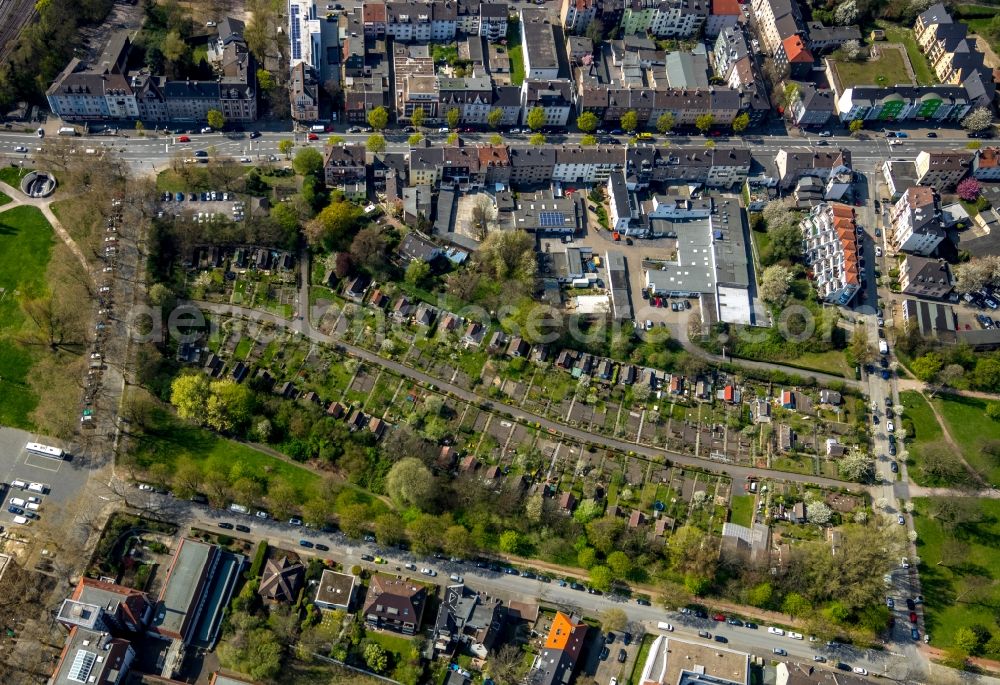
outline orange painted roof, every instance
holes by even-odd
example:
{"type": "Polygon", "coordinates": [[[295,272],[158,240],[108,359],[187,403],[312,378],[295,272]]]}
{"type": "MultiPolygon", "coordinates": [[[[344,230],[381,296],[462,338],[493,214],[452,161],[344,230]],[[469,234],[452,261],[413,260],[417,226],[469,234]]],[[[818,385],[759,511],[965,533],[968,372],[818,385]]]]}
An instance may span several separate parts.
{"type": "Polygon", "coordinates": [[[737,0],[712,0],[711,10],[711,14],[716,15],[735,16],[739,16],[742,12],[740,4],[737,0]]]}
{"type": "Polygon", "coordinates": [[[801,37],[797,35],[793,35],[783,40],[783,45],[787,58],[790,63],[805,62],[813,62],[813,57],[806,47],[801,37]]]}
{"type": "Polygon", "coordinates": [[[573,623],[570,617],[558,611],[552,623],[545,645],[545,649],[566,650],[570,645],[570,639],[577,630],[586,630],[586,626],[581,623],[573,623]]]}
{"type": "Polygon", "coordinates": [[[844,264],[843,279],[845,283],[854,284],[859,284],[861,271],[856,239],[855,211],[852,206],[840,203],[830,203],[834,219],[833,223],[844,253],[844,264]]]}

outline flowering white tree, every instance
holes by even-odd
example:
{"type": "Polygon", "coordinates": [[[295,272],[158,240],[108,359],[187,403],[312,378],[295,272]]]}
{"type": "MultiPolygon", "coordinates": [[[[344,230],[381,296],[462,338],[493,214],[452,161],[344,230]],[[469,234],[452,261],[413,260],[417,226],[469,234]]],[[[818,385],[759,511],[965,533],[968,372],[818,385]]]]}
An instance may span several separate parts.
{"type": "Polygon", "coordinates": [[[823,502],[818,501],[808,503],[806,510],[808,521],[815,524],[823,525],[829,522],[832,517],[832,511],[830,507],[823,502]]]}
{"type": "Polygon", "coordinates": [[[985,107],[978,107],[968,114],[961,122],[962,126],[970,131],[981,131],[990,127],[993,122],[993,117],[991,111],[985,107]]]}
{"type": "Polygon", "coordinates": [[[844,26],[856,23],[859,16],[859,12],[856,0],[846,0],[835,8],[833,14],[833,19],[836,24],[844,26]]]}

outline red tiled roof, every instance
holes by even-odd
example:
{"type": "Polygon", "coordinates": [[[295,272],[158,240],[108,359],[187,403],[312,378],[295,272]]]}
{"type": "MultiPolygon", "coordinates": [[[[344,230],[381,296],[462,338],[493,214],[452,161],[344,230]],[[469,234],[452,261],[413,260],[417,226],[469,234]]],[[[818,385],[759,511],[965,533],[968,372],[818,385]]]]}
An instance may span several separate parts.
{"type": "Polygon", "coordinates": [[[796,35],[784,39],[782,43],[789,63],[809,63],[813,62],[813,57],[806,47],[801,37],[796,35]]]}
{"type": "Polygon", "coordinates": [[[714,15],[739,16],[742,12],[740,4],[737,0],[712,0],[711,7],[711,14],[714,15]]]}

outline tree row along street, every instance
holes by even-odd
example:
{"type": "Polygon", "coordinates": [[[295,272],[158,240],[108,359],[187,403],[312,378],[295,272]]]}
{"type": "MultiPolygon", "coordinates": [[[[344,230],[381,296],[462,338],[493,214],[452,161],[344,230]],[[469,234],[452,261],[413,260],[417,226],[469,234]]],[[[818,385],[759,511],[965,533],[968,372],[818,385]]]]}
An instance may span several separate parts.
{"type": "Polygon", "coordinates": [[[494,405],[493,401],[478,394],[353,345],[316,330],[306,320],[294,321],[252,308],[199,301],[189,301],[186,303],[217,315],[237,316],[269,323],[296,331],[316,342],[337,346],[358,359],[384,367],[397,374],[429,386],[433,386],[464,401],[486,406],[524,424],[533,424],[553,434],[562,434],[583,444],[599,444],[624,453],[634,453],[648,459],[661,460],[665,458],[676,464],[699,468],[727,475],[740,482],[750,475],[772,477],[777,479],[807,484],[815,484],[831,487],[841,487],[856,491],[865,490],[863,486],[831,478],[764,469],[738,466],[693,457],[646,445],[627,442],[566,425],[510,405],[494,405]]]}

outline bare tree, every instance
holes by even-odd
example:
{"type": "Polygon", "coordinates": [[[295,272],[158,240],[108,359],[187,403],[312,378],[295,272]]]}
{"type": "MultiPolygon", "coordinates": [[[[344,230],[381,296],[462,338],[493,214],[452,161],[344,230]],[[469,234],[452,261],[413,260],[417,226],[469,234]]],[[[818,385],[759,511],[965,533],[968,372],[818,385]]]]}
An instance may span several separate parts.
{"type": "Polygon", "coordinates": [[[491,200],[485,196],[480,196],[473,207],[472,214],[472,232],[476,240],[483,241],[489,232],[490,226],[495,219],[495,211],[491,200]]]}

